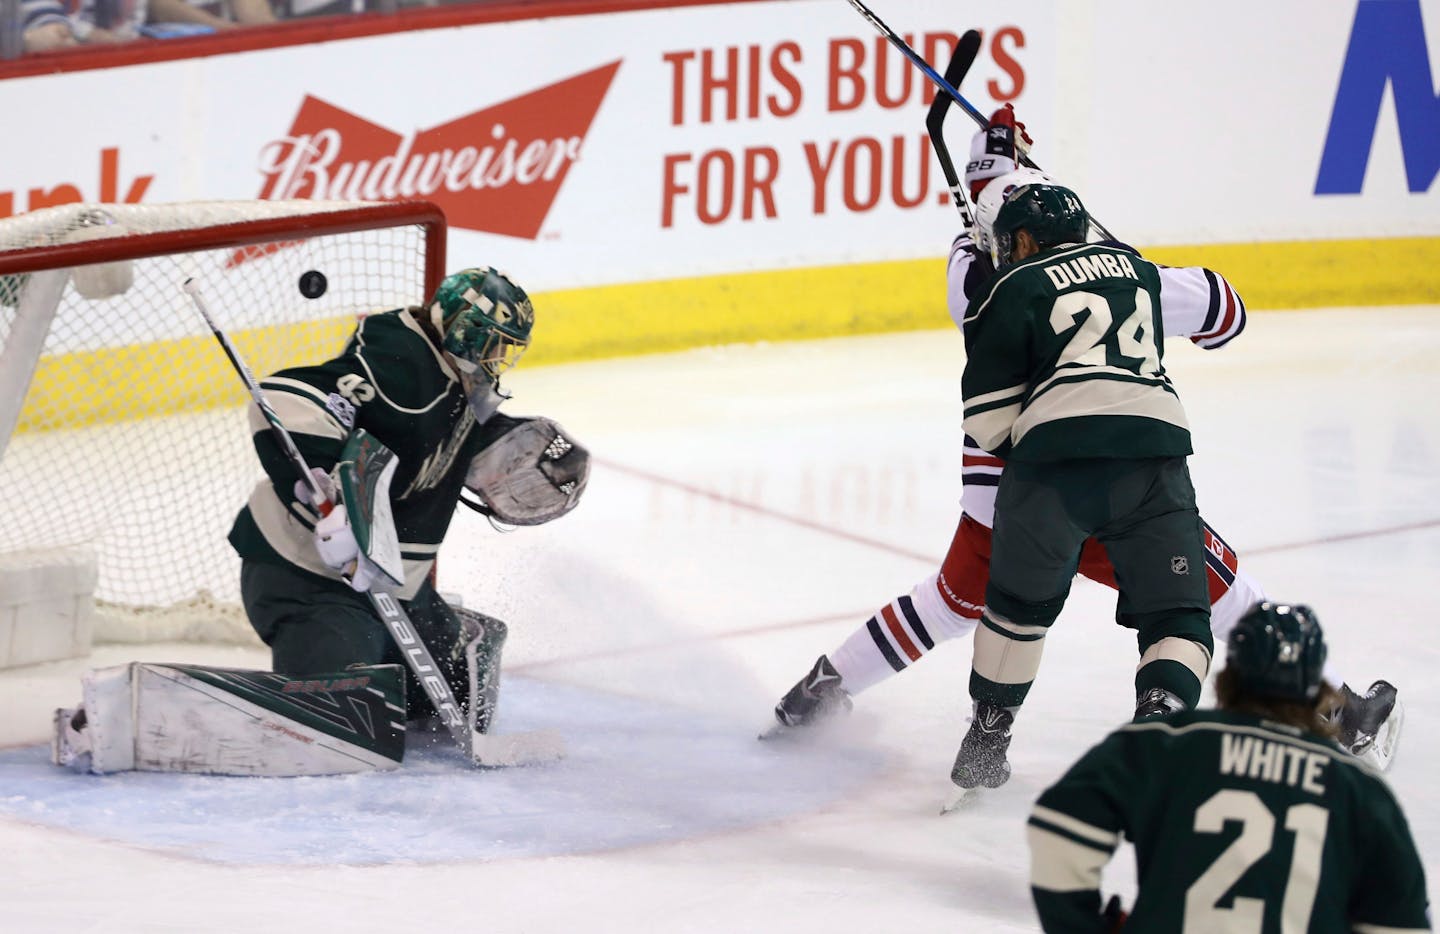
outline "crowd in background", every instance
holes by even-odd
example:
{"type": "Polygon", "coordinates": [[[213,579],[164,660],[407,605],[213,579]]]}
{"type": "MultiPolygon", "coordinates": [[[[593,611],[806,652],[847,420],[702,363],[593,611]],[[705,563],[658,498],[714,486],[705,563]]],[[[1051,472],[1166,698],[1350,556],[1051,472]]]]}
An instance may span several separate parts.
{"type": "Polygon", "coordinates": [[[434,5],[448,0],[0,0],[0,58],[90,44],[121,43],[143,38],[158,39],[211,33],[235,28],[272,23],[300,16],[327,15],[365,12],[371,10],[392,11],[400,7],[434,5]]]}

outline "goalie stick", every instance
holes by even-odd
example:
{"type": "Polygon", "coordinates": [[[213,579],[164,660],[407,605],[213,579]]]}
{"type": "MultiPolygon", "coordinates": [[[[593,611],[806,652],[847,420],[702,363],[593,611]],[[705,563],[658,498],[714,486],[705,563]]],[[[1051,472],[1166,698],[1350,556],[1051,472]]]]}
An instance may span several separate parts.
{"type": "MultiPolygon", "coordinates": [[[[469,727],[451,688],[398,600],[386,592],[367,589],[367,596],[455,742],[470,761],[481,768],[528,765],[560,758],[565,753],[560,735],[547,731],[496,735],[477,733],[469,727]]],[[[182,285],[244,383],[285,455],[306,485],[314,507],[321,516],[328,515],[334,507],[310,469],[290,434],[268,402],[253,374],[211,314],[195,280],[189,277],[182,285]]]]}
{"type": "MultiPolygon", "coordinates": [[[[860,0],[846,0],[850,5],[927,77],[982,128],[988,126],[989,120],[955,88],[955,83],[942,76],[867,6],[860,0]]],[[[1092,214],[1089,219],[1090,223],[1103,239],[1112,240],[1116,239],[1092,214]]],[[[1017,153],[1019,164],[1042,172],[1040,167],[1026,153],[1017,153]]]]}

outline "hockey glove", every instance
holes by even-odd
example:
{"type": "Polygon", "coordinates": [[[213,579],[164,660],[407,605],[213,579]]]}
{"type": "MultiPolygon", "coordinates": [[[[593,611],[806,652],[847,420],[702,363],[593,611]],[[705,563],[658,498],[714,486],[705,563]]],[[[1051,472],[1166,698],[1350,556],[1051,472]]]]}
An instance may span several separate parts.
{"type": "Polygon", "coordinates": [[[962,233],[952,242],[949,277],[951,312],[956,321],[963,320],[965,308],[970,298],[979,292],[995,272],[995,266],[988,252],[978,246],[968,233],[962,233]],[[963,279],[957,275],[961,263],[965,263],[963,279]],[[954,289],[958,284],[960,290],[957,294],[954,289]]]}
{"type": "Polygon", "coordinates": [[[1026,153],[1033,142],[1026,132],[1024,124],[1016,122],[1013,106],[1009,103],[995,111],[986,127],[977,133],[972,140],[970,159],[966,166],[964,179],[972,199],[978,198],[988,181],[996,177],[1010,173],[1019,167],[1019,157],[1026,153]]]}
{"type": "Polygon", "coordinates": [[[314,530],[316,549],[325,565],[339,572],[352,589],[358,592],[369,591],[380,573],[379,569],[361,553],[345,508],[338,505],[317,522],[314,530]]]}
{"type": "MultiPolygon", "coordinates": [[[[320,468],[312,467],[310,471],[321,491],[326,501],[333,503],[338,502],[337,488],[334,480],[330,474],[320,468]]],[[[296,500],[308,506],[314,507],[313,496],[310,485],[303,480],[296,480],[294,488],[294,495],[296,500]]]]}

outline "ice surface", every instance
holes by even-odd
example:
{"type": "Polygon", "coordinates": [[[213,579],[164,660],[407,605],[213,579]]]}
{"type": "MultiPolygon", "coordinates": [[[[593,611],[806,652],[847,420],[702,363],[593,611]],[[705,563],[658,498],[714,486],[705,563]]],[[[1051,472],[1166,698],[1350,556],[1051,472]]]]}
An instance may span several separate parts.
{"type": "MultiPolygon", "coordinates": [[[[477,516],[461,514],[442,555],[441,588],[511,623],[500,729],[561,728],[573,752],[563,764],[515,771],[461,772],[442,748],[414,755],[399,774],[275,781],[136,775],[84,779],[48,768],[41,749],[53,707],[75,703],[81,668],[133,659],[264,666],[264,650],[177,645],[101,648],[88,663],[56,663],[0,672],[0,931],[250,931],[261,925],[392,932],[430,923],[502,932],[1033,931],[1022,820],[1036,793],[1130,711],[1134,636],[1111,623],[1113,595],[1081,580],[1050,637],[1042,673],[1016,725],[1013,780],[963,811],[939,818],[951,760],[965,725],[969,645],[962,642],[860,696],[852,720],[815,744],[764,745],[753,740],[779,695],[879,607],[933,570],[958,519],[962,346],[957,333],[937,332],[707,351],[514,372],[510,411],[550,415],[590,446],[597,461],[584,504],[555,525],[498,534],[477,516]]],[[[1359,686],[1384,676],[1399,685],[1409,716],[1392,779],[1433,880],[1440,855],[1440,797],[1430,779],[1440,765],[1434,573],[1440,550],[1440,307],[1255,313],[1245,336],[1218,353],[1172,342],[1165,359],[1189,412],[1198,453],[1191,461],[1202,510],[1274,597],[1312,603],[1326,627],[1338,668],[1359,686]]],[[[1106,874],[1106,890],[1133,893],[1133,866],[1124,852],[1106,874]]]]}

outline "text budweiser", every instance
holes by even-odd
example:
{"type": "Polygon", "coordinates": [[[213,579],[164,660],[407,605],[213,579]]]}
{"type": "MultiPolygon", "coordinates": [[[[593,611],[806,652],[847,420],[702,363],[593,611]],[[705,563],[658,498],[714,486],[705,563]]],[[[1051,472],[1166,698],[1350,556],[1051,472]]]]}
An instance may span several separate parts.
{"type": "Polygon", "coordinates": [[[269,182],[270,197],[351,200],[388,200],[471,190],[504,188],[512,183],[522,186],[555,180],[578,155],[583,136],[531,140],[526,143],[507,135],[504,126],[497,124],[491,129],[495,144],[414,152],[414,134],[401,137],[395,151],[378,158],[344,161],[339,158],[345,144],[341,131],[331,128],[282,138],[265,145],[260,152],[260,167],[269,182]]]}

